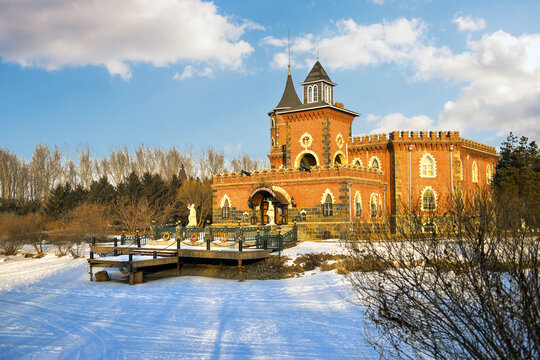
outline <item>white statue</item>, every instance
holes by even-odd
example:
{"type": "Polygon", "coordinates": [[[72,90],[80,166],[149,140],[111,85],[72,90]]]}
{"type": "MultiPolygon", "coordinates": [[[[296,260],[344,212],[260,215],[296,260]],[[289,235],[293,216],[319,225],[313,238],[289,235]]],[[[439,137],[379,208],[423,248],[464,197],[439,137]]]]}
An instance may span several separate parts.
{"type": "Polygon", "coordinates": [[[197,226],[197,222],[195,206],[196,205],[192,204],[187,207],[188,208],[190,212],[188,218],[188,223],[187,227],[195,227],[197,226]]]}
{"type": "Polygon", "coordinates": [[[266,213],[266,214],[268,217],[268,226],[277,225],[275,224],[274,215],[274,207],[271,201],[268,201],[268,209],[266,213]]]}

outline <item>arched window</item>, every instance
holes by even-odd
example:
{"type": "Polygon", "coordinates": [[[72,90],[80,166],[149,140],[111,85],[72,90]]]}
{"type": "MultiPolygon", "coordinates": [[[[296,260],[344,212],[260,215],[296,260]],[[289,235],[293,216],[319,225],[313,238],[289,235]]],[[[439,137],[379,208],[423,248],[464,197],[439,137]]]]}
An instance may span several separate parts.
{"type": "Polygon", "coordinates": [[[272,116],[271,121],[271,127],[274,128],[275,126],[275,120],[272,116]]]}
{"type": "Polygon", "coordinates": [[[422,158],[420,162],[420,173],[421,177],[428,178],[432,178],[436,176],[435,167],[435,161],[431,155],[427,154],[425,154],[422,158]]]}
{"type": "Polygon", "coordinates": [[[326,197],[325,201],[323,204],[323,216],[327,217],[329,216],[333,216],[332,198],[330,194],[327,194],[326,197]]]}
{"type": "Polygon", "coordinates": [[[353,161],[353,165],[361,167],[363,166],[362,161],[360,159],[356,159],[353,161]]]}
{"type": "Polygon", "coordinates": [[[356,192],[355,197],[355,216],[358,217],[362,217],[362,209],[361,200],[361,196],[359,192],[356,192]]]}
{"type": "Polygon", "coordinates": [[[229,218],[230,209],[229,207],[229,203],[228,199],[226,199],[222,207],[222,218],[225,219],[229,218]]]}
{"type": "Polygon", "coordinates": [[[472,182],[477,183],[478,183],[478,166],[475,160],[472,165],[472,182]]]}
{"type": "Polygon", "coordinates": [[[298,161],[298,168],[301,170],[307,171],[312,167],[318,165],[316,157],[313,154],[309,153],[304,153],[300,158],[298,161]]]}
{"type": "Polygon", "coordinates": [[[381,199],[379,199],[378,210],[379,210],[378,213],[380,214],[378,214],[381,219],[383,215],[382,207],[382,203],[381,199]]]}
{"type": "Polygon", "coordinates": [[[486,168],[486,182],[489,186],[492,182],[492,179],[493,177],[491,165],[488,164],[486,168]]]}
{"type": "Polygon", "coordinates": [[[319,86],[315,85],[313,87],[313,102],[317,102],[318,100],[318,87],[319,86]]]}
{"type": "Polygon", "coordinates": [[[371,168],[375,169],[379,169],[380,167],[379,160],[378,162],[377,158],[373,158],[371,165],[371,168]]]}
{"type": "Polygon", "coordinates": [[[271,141],[271,145],[274,146],[275,146],[275,139],[272,137],[271,141]]]}
{"type": "Polygon", "coordinates": [[[307,98],[308,96],[307,102],[309,103],[313,102],[313,88],[312,86],[308,86],[307,91],[307,98]]]}
{"type": "Polygon", "coordinates": [[[422,197],[422,210],[426,211],[428,210],[432,210],[436,209],[436,199],[434,191],[430,188],[426,188],[423,192],[422,197]]]}
{"type": "Polygon", "coordinates": [[[336,165],[342,165],[346,162],[345,158],[342,154],[338,154],[335,156],[334,163],[336,165]]]}
{"type": "Polygon", "coordinates": [[[377,194],[373,193],[370,198],[370,212],[371,218],[376,218],[377,216],[377,204],[378,206],[377,197],[378,197],[377,194]]]}
{"type": "Polygon", "coordinates": [[[243,221],[246,222],[246,223],[250,221],[250,214],[248,212],[244,212],[243,217],[243,221]]]}
{"type": "Polygon", "coordinates": [[[300,220],[302,221],[306,221],[307,217],[306,211],[304,210],[303,209],[300,213],[300,220]]]}

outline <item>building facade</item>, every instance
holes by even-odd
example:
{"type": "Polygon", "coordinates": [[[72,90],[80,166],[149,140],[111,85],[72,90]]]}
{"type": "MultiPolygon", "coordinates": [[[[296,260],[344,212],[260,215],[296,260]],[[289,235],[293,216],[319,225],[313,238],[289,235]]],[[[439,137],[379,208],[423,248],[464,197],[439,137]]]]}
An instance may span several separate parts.
{"type": "Polygon", "coordinates": [[[343,104],[334,101],[334,84],[318,60],[301,86],[303,101],[298,97],[293,84],[290,67],[284,92],[278,105],[269,113],[270,137],[270,169],[243,173],[216,174],[213,178],[213,222],[222,225],[238,223],[258,225],[276,224],[286,226],[294,221],[298,223],[301,236],[305,239],[335,236],[351,222],[377,223],[386,222],[395,225],[401,216],[417,206],[424,212],[443,213],[448,199],[456,191],[465,192],[474,191],[490,184],[498,157],[495,148],[460,137],[459,132],[449,131],[396,131],[386,134],[352,136],[352,123],[359,114],[344,108],[343,104]]]}

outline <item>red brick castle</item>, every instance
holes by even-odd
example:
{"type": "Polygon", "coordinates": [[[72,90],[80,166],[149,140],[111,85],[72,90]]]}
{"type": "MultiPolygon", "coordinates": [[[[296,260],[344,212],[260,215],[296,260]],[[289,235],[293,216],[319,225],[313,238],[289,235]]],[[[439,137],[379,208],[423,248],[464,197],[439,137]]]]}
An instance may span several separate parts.
{"type": "MultiPolygon", "coordinates": [[[[271,150],[269,155],[271,169],[242,173],[216,174],[213,179],[213,223],[226,225],[238,223],[266,225],[270,222],[284,226],[297,220],[302,239],[336,236],[352,222],[387,222],[395,225],[409,209],[419,203],[420,211],[442,213],[447,199],[456,191],[469,192],[490,183],[498,157],[494,147],[462,138],[454,131],[395,131],[388,134],[352,136],[351,126],[358,113],[344,108],[343,104],[334,101],[334,89],[337,84],[333,83],[318,60],[302,85],[303,102],[296,93],[289,68],[285,89],[277,106],[269,113],[271,150]]],[[[425,227],[437,225],[425,223],[425,227]]]]}

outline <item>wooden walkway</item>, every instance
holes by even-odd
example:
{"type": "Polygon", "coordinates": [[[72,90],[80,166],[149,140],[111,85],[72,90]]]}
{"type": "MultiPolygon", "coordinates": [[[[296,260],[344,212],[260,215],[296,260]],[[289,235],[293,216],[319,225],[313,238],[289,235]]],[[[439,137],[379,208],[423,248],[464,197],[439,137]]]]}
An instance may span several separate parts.
{"type": "Polygon", "coordinates": [[[273,250],[253,249],[247,248],[240,251],[236,249],[216,248],[208,250],[203,247],[192,247],[176,249],[148,246],[140,247],[126,246],[92,245],[90,248],[90,257],[88,260],[89,267],[90,281],[93,281],[93,268],[117,268],[123,273],[129,273],[130,277],[130,285],[135,284],[136,275],[139,271],[139,269],[170,264],[177,264],[177,274],[180,275],[180,268],[184,258],[208,259],[235,260],[238,262],[238,269],[241,277],[243,260],[253,260],[266,259],[273,250]],[[112,254],[112,256],[105,256],[95,257],[94,254],[108,255],[112,254]]]}

